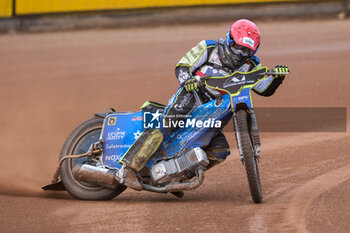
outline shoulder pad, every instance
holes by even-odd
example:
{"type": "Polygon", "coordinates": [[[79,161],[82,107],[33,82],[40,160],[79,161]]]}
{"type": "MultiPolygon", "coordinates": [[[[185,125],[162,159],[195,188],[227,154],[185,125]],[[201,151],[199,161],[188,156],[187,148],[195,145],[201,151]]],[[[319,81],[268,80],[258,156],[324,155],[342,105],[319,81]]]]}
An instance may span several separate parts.
{"type": "Polygon", "coordinates": [[[217,45],[217,41],[211,40],[205,40],[207,47],[216,46],[217,45]]]}
{"type": "Polygon", "coordinates": [[[254,56],[251,57],[251,62],[253,62],[255,66],[259,65],[260,63],[260,59],[258,57],[254,56]]]}

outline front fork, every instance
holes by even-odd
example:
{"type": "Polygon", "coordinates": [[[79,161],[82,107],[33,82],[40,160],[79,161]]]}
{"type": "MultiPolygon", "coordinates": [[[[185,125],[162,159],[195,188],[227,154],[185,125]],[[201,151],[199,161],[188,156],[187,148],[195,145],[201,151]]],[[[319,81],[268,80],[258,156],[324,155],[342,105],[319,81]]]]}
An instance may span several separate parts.
{"type": "MultiPolygon", "coordinates": [[[[259,161],[261,156],[260,153],[260,144],[261,146],[260,140],[258,127],[256,118],[255,113],[253,109],[249,109],[248,111],[250,119],[248,123],[249,123],[251,142],[252,140],[254,154],[256,159],[259,161]]],[[[240,136],[241,132],[239,132],[238,127],[237,115],[236,112],[233,112],[233,118],[235,133],[237,143],[239,151],[240,156],[240,160],[244,163],[244,157],[242,147],[241,137],[240,136]]]]}

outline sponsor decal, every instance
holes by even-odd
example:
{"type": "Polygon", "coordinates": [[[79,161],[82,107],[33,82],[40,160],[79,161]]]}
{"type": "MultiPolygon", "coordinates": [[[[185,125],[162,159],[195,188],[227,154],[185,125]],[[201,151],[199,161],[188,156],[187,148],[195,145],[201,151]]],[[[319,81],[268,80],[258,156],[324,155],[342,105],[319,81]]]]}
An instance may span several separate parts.
{"type": "Polygon", "coordinates": [[[216,118],[220,116],[222,114],[223,110],[219,108],[217,109],[216,109],[212,115],[209,117],[213,118],[216,118]]]}
{"type": "Polygon", "coordinates": [[[121,156],[119,155],[105,155],[104,158],[105,161],[111,161],[115,162],[120,160],[121,158],[121,156]]]}
{"type": "Polygon", "coordinates": [[[141,116],[134,116],[133,118],[132,116],[132,121],[142,121],[143,119],[143,117],[141,116]]]}
{"type": "Polygon", "coordinates": [[[207,111],[209,109],[213,107],[213,103],[209,103],[204,107],[202,108],[207,111]]]}
{"type": "Polygon", "coordinates": [[[198,55],[195,51],[191,50],[190,51],[191,56],[195,59],[199,56],[198,55]]]}
{"type": "Polygon", "coordinates": [[[123,139],[125,135],[125,131],[120,131],[119,132],[120,128],[117,128],[117,130],[113,132],[109,132],[107,135],[107,141],[111,141],[123,139]]]}
{"type": "Polygon", "coordinates": [[[182,69],[180,69],[180,71],[178,75],[179,82],[181,83],[185,81],[191,77],[190,74],[182,69]]]}
{"type": "Polygon", "coordinates": [[[181,144],[179,145],[182,145],[189,140],[198,134],[200,130],[201,129],[197,128],[189,134],[183,138],[182,139],[179,143],[181,144]]]}
{"type": "Polygon", "coordinates": [[[185,111],[184,108],[184,107],[188,107],[193,97],[194,96],[190,93],[187,93],[184,97],[183,95],[182,101],[181,99],[180,103],[176,103],[174,106],[174,107],[177,111],[181,112],[185,111]]]}
{"type": "Polygon", "coordinates": [[[241,75],[243,76],[234,77],[230,79],[227,79],[223,85],[224,88],[231,87],[229,86],[234,86],[242,84],[245,84],[247,82],[245,76],[246,75],[241,75]]]}
{"type": "Polygon", "coordinates": [[[132,145],[118,144],[106,144],[106,149],[117,149],[130,148],[131,146],[132,145]]]}
{"type": "Polygon", "coordinates": [[[136,130],[138,131],[132,134],[134,134],[134,138],[135,140],[139,138],[142,133],[138,130],[136,130]]]}
{"type": "Polygon", "coordinates": [[[221,69],[217,69],[211,66],[206,66],[206,69],[201,69],[201,71],[204,75],[215,76],[226,76],[231,74],[232,73],[228,73],[221,69]]]}
{"type": "Polygon", "coordinates": [[[252,47],[254,47],[255,41],[252,39],[248,37],[244,37],[243,39],[243,43],[246,44],[247,44],[252,47]]]}
{"type": "Polygon", "coordinates": [[[116,123],[117,117],[109,117],[107,124],[109,126],[115,125],[116,123]]]}
{"type": "Polygon", "coordinates": [[[248,100],[248,96],[240,96],[242,97],[238,97],[239,102],[240,101],[244,100],[248,100]]]}
{"type": "Polygon", "coordinates": [[[197,47],[199,51],[200,51],[204,49],[201,44],[199,44],[195,47],[197,47]]]}

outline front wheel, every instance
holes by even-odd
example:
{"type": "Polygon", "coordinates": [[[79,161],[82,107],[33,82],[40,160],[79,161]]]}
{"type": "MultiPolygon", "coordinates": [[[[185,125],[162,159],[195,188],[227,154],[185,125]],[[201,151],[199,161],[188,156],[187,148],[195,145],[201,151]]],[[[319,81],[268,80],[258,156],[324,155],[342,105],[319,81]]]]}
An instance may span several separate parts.
{"type": "MultiPolygon", "coordinates": [[[[126,189],[127,187],[119,184],[116,189],[111,189],[92,184],[85,182],[75,180],[73,176],[72,171],[73,167],[77,164],[89,164],[94,165],[92,161],[87,157],[83,157],[76,159],[67,159],[62,163],[60,175],[65,187],[70,194],[75,197],[79,199],[88,200],[108,200],[112,199],[118,195],[126,189]]],[[[77,127],[69,136],[63,146],[60,155],[60,159],[67,155],[71,155],[82,154],[87,152],[91,144],[97,142],[99,139],[103,123],[103,118],[99,117],[93,117],[84,122],[77,127]]]]}
{"type": "Polygon", "coordinates": [[[257,160],[255,157],[254,148],[250,131],[249,123],[249,115],[246,111],[242,109],[237,111],[237,126],[239,134],[241,144],[241,148],[243,153],[243,160],[246,170],[250,191],[252,198],[255,203],[261,203],[262,199],[262,192],[260,178],[258,168],[257,160]]]}

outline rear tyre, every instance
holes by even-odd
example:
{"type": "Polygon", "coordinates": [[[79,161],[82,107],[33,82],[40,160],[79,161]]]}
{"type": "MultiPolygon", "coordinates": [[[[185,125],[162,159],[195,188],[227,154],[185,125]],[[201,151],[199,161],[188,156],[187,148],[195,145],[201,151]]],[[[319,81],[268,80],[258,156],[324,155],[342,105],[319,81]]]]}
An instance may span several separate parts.
{"type": "MultiPolygon", "coordinates": [[[[75,180],[72,174],[73,167],[77,164],[89,164],[94,165],[94,162],[89,160],[88,157],[83,157],[76,159],[68,159],[63,162],[61,168],[60,175],[65,187],[69,193],[73,196],[78,199],[87,200],[108,200],[112,199],[121,193],[126,189],[126,186],[119,184],[116,189],[111,189],[103,187],[97,185],[75,180]]],[[[67,155],[71,155],[82,154],[87,152],[91,144],[97,142],[99,139],[104,119],[100,117],[93,117],[84,122],[77,127],[69,136],[65,142],[62,148],[60,155],[60,159],[67,155]]]]}
{"type": "Polygon", "coordinates": [[[240,139],[242,146],[243,153],[244,159],[244,163],[246,170],[250,191],[252,198],[255,203],[261,203],[263,197],[262,192],[260,178],[258,169],[258,165],[257,161],[255,157],[254,148],[249,128],[248,120],[249,115],[244,109],[237,111],[237,115],[238,129],[240,133],[240,139]]]}

